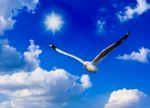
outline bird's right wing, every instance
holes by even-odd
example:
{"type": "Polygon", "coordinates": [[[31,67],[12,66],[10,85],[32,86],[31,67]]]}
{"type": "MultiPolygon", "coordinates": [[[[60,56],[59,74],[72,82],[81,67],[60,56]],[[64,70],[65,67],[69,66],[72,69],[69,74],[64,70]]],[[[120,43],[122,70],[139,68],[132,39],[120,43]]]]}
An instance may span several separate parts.
{"type": "Polygon", "coordinates": [[[85,62],[80,58],[78,57],[63,51],[59,49],[55,46],[52,44],[48,45],[54,50],[57,51],[57,52],[65,55],[75,59],[77,60],[83,64],[85,62]]]}
{"type": "Polygon", "coordinates": [[[95,66],[97,64],[108,54],[115,48],[120,45],[123,41],[127,39],[130,33],[128,33],[121,38],[121,39],[107,47],[98,54],[92,61],[92,62],[95,66]]]}

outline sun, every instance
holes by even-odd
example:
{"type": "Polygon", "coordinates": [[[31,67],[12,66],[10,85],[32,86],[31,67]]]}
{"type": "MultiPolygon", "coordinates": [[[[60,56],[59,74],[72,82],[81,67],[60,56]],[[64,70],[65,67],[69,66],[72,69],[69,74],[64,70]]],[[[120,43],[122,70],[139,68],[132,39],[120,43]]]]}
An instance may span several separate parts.
{"type": "Polygon", "coordinates": [[[54,12],[51,13],[51,14],[47,16],[45,22],[47,29],[52,31],[54,34],[55,32],[60,30],[64,22],[63,23],[62,17],[54,12]]]}

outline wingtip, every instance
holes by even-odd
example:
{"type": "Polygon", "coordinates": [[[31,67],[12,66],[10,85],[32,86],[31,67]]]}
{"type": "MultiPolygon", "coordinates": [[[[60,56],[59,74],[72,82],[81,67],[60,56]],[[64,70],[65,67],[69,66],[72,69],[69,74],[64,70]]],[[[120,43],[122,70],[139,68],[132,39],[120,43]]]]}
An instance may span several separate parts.
{"type": "Polygon", "coordinates": [[[132,32],[128,32],[125,34],[129,36],[131,33],[132,32]]]}
{"type": "Polygon", "coordinates": [[[131,33],[132,32],[127,32],[123,38],[125,39],[129,38],[128,37],[131,33]]]}
{"type": "Polygon", "coordinates": [[[56,50],[56,46],[52,44],[49,44],[49,45],[52,49],[56,50]]]}
{"type": "Polygon", "coordinates": [[[50,44],[48,45],[51,47],[54,45],[50,44]]]}

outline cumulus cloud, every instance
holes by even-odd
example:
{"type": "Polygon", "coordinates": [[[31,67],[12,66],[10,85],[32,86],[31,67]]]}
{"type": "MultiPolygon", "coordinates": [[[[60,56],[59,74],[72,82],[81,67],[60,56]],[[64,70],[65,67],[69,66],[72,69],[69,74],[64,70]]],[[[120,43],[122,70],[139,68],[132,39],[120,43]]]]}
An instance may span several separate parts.
{"type": "Polygon", "coordinates": [[[27,11],[32,12],[34,12],[35,9],[37,4],[38,4],[39,0],[0,0],[0,35],[2,35],[5,30],[12,29],[13,26],[16,21],[12,18],[17,15],[20,9],[24,8],[25,6],[27,9],[27,11]]]}
{"type": "Polygon", "coordinates": [[[0,61],[1,59],[0,64],[0,72],[10,72],[22,70],[26,70],[30,71],[38,67],[40,63],[39,56],[40,55],[42,51],[40,49],[38,45],[35,45],[33,40],[30,40],[30,44],[27,51],[22,54],[18,51],[17,50],[17,49],[9,45],[8,41],[6,40],[0,40],[0,61]]]}
{"type": "Polygon", "coordinates": [[[0,71],[8,71],[12,69],[12,70],[15,69],[22,68],[23,63],[22,58],[22,57],[21,53],[16,50],[16,48],[12,47],[9,45],[7,40],[0,40],[0,71]]]}
{"type": "MultiPolygon", "coordinates": [[[[137,108],[136,105],[138,104],[146,98],[147,96],[146,94],[142,92],[137,89],[132,89],[126,90],[128,89],[121,89],[123,90],[119,90],[112,92],[108,100],[107,104],[105,104],[104,108],[137,108]]],[[[141,108],[143,108],[142,106],[141,108]]]]}
{"type": "Polygon", "coordinates": [[[0,40],[0,60],[1,58],[0,65],[0,95],[5,97],[4,99],[0,101],[0,108],[49,108],[47,107],[61,108],[73,97],[79,95],[92,86],[89,76],[85,74],[80,77],[78,76],[73,75],[69,73],[63,69],[59,69],[51,70],[49,71],[40,67],[40,62],[39,55],[43,52],[41,51],[39,46],[35,44],[33,40],[30,40],[30,44],[27,51],[22,54],[15,48],[9,45],[9,44],[7,40],[0,40]]]}
{"type": "Polygon", "coordinates": [[[34,108],[32,107],[41,108],[47,108],[49,105],[54,104],[60,105],[59,108],[65,102],[72,97],[83,92],[87,89],[91,87],[91,84],[90,79],[88,75],[82,75],[79,81],[79,76],[75,76],[69,73],[62,69],[57,69],[49,71],[43,69],[39,67],[33,71],[29,73],[25,71],[21,71],[17,73],[15,73],[11,75],[0,75],[0,94],[2,94],[8,96],[8,100],[6,100],[0,103],[0,107],[3,108],[34,108]]]}
{"type": "Polygon", "coordinates": [[[5,30],[12,29],[13,26],[16,21],[11,19],[12,18],[5,19],[4,16],[0,16],[0,35],[3,34],[3,33],[5,30]]]}
{"type": "Polygon", "coordinates": [[[84,88],[88,88],[92,86],[91,81],[90,83],[90,79],[88,75],[83,75],[81,78],[81,83],[82,83],[84,88]]]}
{"type": "Polygon", "coordinates": [[[28,47],[28,51],[24,52],[24,59],[26,67],[25,68],[32,70],[38,67],[40,63],[39,56],[42,52],[42,50],[40,50],[39,46],[34,44],[34,40],[30,40],[30,46],[28,47]]]}
{"type": "Polygon", "coordinates": [[[130,54],[125,54],[121,56],[120,55],[116,58],[118,59],[125,60],[131,60],[140,62],[144,63],[148,63],[148,58],[150,54],[150,50],[146,48],[143,47],[139,49],[139,52],[135,52],[135,51],[130,54]]]}
{"type": "Polygon", "coordinates": [[[119,21],[124,21],[134,18],[136,16],[138,16],[142,14],[148,10],[150,9],[150,4],[146,1],[148,0],[137,0],[137,6],[136,4],[135,8],[133,8],[129,6],[125,7],[125,11],[123,12],[118,13],[118,18],[121,20],[119,21]]]}

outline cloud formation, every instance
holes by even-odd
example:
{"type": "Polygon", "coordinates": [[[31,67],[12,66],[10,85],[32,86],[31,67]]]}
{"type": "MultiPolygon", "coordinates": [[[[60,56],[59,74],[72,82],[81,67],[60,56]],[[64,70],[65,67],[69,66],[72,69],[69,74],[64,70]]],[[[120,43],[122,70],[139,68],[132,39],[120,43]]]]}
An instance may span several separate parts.
{"type": "Polygon", "coordinates": [[[60,106],[65,102],[72,97],[81,93],[92,86],[88,75],[82,75],[80,79],[80,81],[78,76],[71,75],[71,74],[62,69],[57,69],[49,71],[43,69],[39,67],[30,73],[23,71],[18,72],[11,75],[0,75],[0,94],[2,94],[8,96],[8,100],[5,101],[0,104],[0,108],[31,108],[35,107],[38,108],[42,108],[47,106],[51,104],[59,104],[60,106]]]}
{"type": "Polygon", "coordinates": [[[135,8],[133,8],[129,6],[125,7],[125,11],[124,12],[120,12],[117,14],[119,19],[121,20],[119,21],[124,21],[134,18],[136,16],[138,16],[142,14],[148,10],[150,9],[150,4],[146,1],[148,0],[137,0],[137,6],[136,4],[135,8]]]}
{"type": "Polygon", "coordinates": [[[24,58],[25,65],[25,69],[30,70],[36,69],[39,65],[40,63],[39,56],[42,52],[42,49],[41,51],[39,46],[34,44],[34,40],[30,40],[30,44],[28,48],[28,51],[24,52],[23,56],[24,58]]]}
{"type": "Polygon", "coordinates": [[[128,89],[123,89],[121,90],[113,91],[110,96],[107,103],[105,104],[104,108],[137,108],[136,105],[138,104],[146,98],[147,96],[146,94],[142,92],[137,89],[132,89],[126,90],[128,89]]]}
{"type": "Polygon", "coordinates": [[[14,71],[24,70],[31,71],[38,67],[40,63],[39,56],[42,52],[39,47],[38,45],[35,45],[33,40],[30,40],[30,44],[27,51],[22,54],[18,51],[17,50],[17,49],[9,45],[8,40],[0,40],[0,61],[1,59],[0,64],[0,72],[10,72],[10,73],[14,71]]]}
{"type": "Polygon", "coordinates": [[[136,61],[144,63],[148,63],[148,58],[150,54],[150,50],[146,48],[143,47],[139,49],[139,52],[135,52],[134,50],[131,54],[125,54],[121,56],[120,55],[116,58],[118,59],[125,60],[129,60],[136,61]]]}
{"type": "Polygon", "coordinates": [[[25,6],[27,9],[27,11],[32,12],[34,12],[35,9],[37,4],[39,3],[39,0],[0,0],[0,35],[2,35],[5,30],[12,29],[13,26],[16,21],[16,20],[13,19],[13,17],[17,15],[20,9],[24,8],[25,6]]]}
{"type": "Polygon", "coordinates": [[[0,101],[0,108],[31,108],[35,107],[38,108],[42,108],[55,107],[62,108],[63,105],[69,101],[69,99],[83,92],[92,86],[89,76],[84,74],[80,77],[73,75],[69,73],[63,69],[57,69],[48,71],[40,67],[40,61],[39,56],[42,52],[42,51],[38,45],[35,45],[33,40],[30,40],[30,44],[27,51],[22,54],[21,53],[17,51],[17,49],[9,45],[7,40],[0,40],[0,60],[1,58],[0,65],[0,95],[2,95],[7,98],[0,101]]]}
{"type": "Polygon", "coordinates": [[[101,34],[104,33],[105,30],[104,29],[106,22],[101,20],[98,20],[96,24],[97,26],[97,32],[101,34]]]}

